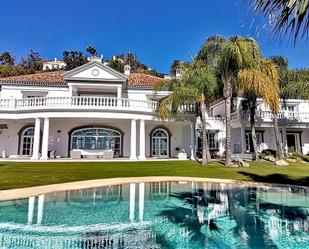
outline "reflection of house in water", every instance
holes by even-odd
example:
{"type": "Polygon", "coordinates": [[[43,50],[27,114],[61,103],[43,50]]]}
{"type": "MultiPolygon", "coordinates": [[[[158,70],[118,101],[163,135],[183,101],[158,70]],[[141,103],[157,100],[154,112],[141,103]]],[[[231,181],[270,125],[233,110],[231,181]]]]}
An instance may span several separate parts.
{"type": "Polygon", "coordinates": [[[269,216],[268,221],[266,221],[267,227],[269,234],[273,239],[277,238],[281,236],[287,236],[299,232],[309,232],[309,197],[307,188],[297,187],[289,187],[287,188],[264,188],[259,190],[257,195],[259,199],[259,205],[260,211],[269,216]]]}
{"type": "MultiPolygon", "coordinates": [[[[180,236],[183,241],[193,239],[189,244],[201,239],[201,245],[206,241],[207,233],[214,231],[221,236],[214,236],[223,240],[229,236],[235,240],[241,240],[244,245],[250,247],[257,241],[262,248],[270,243],[277,244],[283,243],[281,238],[301,238],[301,234],[309,234],[309,197],[307,188],[243,187],[232,184],[201,182],[152,182],[150,183],[134,183],[55,193],[41,195],[22,201],[12,201],[9,205],[14,206],[14,211],[18,210],[18,205],[24,207],[16,216],[24,218],[16,220],[14,212],[8,212],[4,220],[4,204],[0,202],[0,248],[8,248],[12,247],[27,248],[102,248],[110,246],[116,248],[160,248],[162,237],[160,232],[167,233],[171,236],[180,236]]],[[[308,241],[309,237],[304,235],[303,239],[308,241]]]]}

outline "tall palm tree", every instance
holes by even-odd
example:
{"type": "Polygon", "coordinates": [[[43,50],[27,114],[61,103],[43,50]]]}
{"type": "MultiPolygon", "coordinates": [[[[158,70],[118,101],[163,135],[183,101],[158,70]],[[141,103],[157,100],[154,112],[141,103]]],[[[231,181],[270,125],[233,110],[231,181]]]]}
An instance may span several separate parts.
{"type": "Polygon", "coordinates": [[[255,124],[255,120],[256,102],[258,97],[263,99],[266,104],[268,105],[272,112],[274,117],[274,127],[276,139],[277,151],[278,156],[281,160],[283,158],[281,141],[281,137],[279,129],[278,121],[279,105],[279,80],[278,71],[276,65],[273,61],[261,58],[257,60],[254,68],[243,69],[239,71],[237,77],[239,90],[247,97],[249,103],[251,131],[253,143],[255,159],[258,159],[257,145],[256,141],[255,124]]]}
{"type": "Polygon", "coordinates": [[[302,39],[308,34],[309,24],[309,0],[251,0],[252,5],[255,11],[261,12],[270,19],[270,22],[274,22],[273,27],[273,32],[277,35],[289,35],[293,36],[294,44],[295,44],[300,34],[302,39]]]}
{"type": "Polygon", "coordinates": [[[255,117],[257,106],[257,95],[252,91],[253,92],[249,91],[248,92],[243,94],[243,97],[245,97],[245,100],[242,101],[242,105],[243,111],[245,111],[249,113],[250,126],[251,130],[251,134],[253,149],[253,160],[257,161],[259,160],[259,156],[257,142],[255,126],[256,127],[255,121],[255,117]]]}
{"type": "Polygon", "coordinates": [[[90,55],[94,57],[95,55],[96,57],[97,52],[94,46],[90,45],[88,45],[86,49],[86,50],[90,55]]]}
{"type": "Polygon", "coordinates": [[[225,100],[226,135],[226,166],[230,166],[232,153],[231,150],[231,102],[233,91],[233,81],[234,83],[239,70],[247,68],[254,68],[256,61],[260,56],[260,50],[253,38],[236,36],[226,39],[220,36],[213,36],[208,38],[204,45],[199,52],[197,58],[198,60],[207,61],[208,64],[216,69],[217,75],[219,79],[224,85],[223,95],[225,100]]]}
{"type": "Polygon", "coordinates": [[[182,67],[182,79],[166,82],[158,88],[167,88],[173,92],[168,96],[161,100],[158,111],[161,118],[165,119],[171,116],[179,115],[179,107],[183,104],[197,103],[199,107],[199,115],[201,116],[202,126],[203,152],[202,150],[202,164],[205,165],[211,160],[207,136],[206,123],[207,119],[206,112],[206,104],[213,100],[217,90],[217,82],[215,73],[213,69],[201,62],[195,61],[192,64],[182,67]]]}

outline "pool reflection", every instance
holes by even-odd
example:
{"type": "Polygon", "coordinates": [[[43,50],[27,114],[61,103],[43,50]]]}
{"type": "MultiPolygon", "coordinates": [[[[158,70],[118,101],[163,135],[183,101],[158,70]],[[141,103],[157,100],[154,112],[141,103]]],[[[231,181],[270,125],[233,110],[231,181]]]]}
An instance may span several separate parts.
{"type": "Polygon", "coordinates": [[[257,187],[244,187],[233,184],[202,182],[154,182],[152,183],[134,183],[89,189],[60,192],[30,197],[26,200],[9,201],[0,203],[0,248],[177,248],[306,248],[309,242],[309,199],[308,188],[302,187],[277,187],[273,186],[257,187]]]}

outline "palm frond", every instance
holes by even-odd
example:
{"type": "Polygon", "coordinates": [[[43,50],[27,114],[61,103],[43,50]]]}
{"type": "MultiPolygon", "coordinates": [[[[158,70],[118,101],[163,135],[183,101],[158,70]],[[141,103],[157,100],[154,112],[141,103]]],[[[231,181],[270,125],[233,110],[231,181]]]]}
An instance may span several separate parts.
{"type": "Polygon", "coordinates": [[[276,66],[269,60],[262,60],[259,68],[243,69],[239,71],[237,76],[238,80],[238,89],[242,94],[247,95],[253,94],[263,99],[268,106],[269,106],[273,113],[277,114],[279,111],[279,78],[276,66]]]}
{"type": "Polygon", "coordinates": [[[270,18],[274,23],[272,31],[276,35],[287,35],[291,34],[294,40],[294,44],[295,44],[300,34],[302,39],[308,34],[309,24],[309,0],[252,0],[252,5],[254,9],[258,12],[262,12],[266,17],[270,18]]]}

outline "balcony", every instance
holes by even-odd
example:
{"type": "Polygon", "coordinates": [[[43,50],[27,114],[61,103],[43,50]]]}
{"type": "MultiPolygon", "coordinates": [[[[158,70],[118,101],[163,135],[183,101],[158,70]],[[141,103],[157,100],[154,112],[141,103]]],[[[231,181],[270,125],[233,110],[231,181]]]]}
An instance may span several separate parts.
{"type": "MultiPolygon", "coordinates": [[[[0,99],[0,112],[4,112],[35,111],[47,111],[68,110],[72,111],[87,110],[91,111],[92,110],[101,111],[109,110],[132,112],[142,112],[155,113],[159,105],[159,102],[147,100],[148,101],[131,99],[120,98],[100,97],[75,96],[73,97],[40,97],[17,99],[0,99]]],[[[179,113],[190,113],[195,112],[195,107],[194,103],[189,105],[183,105],[179,107],[179,113]]]]}
{"type": "MultiPolygon", "coordinates": [[[[303,112],[287,111],[283,111],[279,113],[279,120],[280,122],[284,122],[293,123],[293,122],[298,123],[309,123],[309,112],[303,112]]],[[[257,111],[255,115],[255,119],[258,121],[263,122],[272,122],[273,120],[273,116],[272,112],[268,111],[257,111]]],[[[247,112],[235,111],[237,112],[232,113],[232,119],[234,119],[249,120],[250,114],[247,112]]]]}

